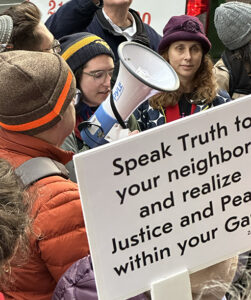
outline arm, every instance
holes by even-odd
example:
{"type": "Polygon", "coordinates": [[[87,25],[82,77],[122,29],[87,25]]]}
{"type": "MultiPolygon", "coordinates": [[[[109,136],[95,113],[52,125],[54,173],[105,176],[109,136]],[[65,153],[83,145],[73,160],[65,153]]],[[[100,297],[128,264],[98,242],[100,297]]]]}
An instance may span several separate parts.
{"type": "Polygon", "coordinates": [[[67,2],[56,11],[53,15],[49,17],[45,24],[54,36],[54,37],[58,39],[66,35],[67,35],[83,31],[91,22],[95,13],[99,8],[103,6],[103,0],[72,0],[67,2]]]}

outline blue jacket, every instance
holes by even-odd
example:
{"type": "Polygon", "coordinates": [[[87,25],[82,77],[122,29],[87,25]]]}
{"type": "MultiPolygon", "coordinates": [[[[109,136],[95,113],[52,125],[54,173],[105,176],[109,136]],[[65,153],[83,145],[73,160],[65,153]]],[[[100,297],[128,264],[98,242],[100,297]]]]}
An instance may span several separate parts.
{"type": "MultiPolygon", "coordinates": [[[[121,42],[126,41],[125,37],[114,32],[113,28],[105,18],[100,7],[98,7],[90,0],[71,0],[59,8],[56,13],[49,17],[45,24],[47,27],[57,39],[70,34],[85,31],[95,34],[105,40],[109,44],[115,55],[115,60],[118,60],[117,49],[121,42]]],[[[135,19],[137,27],[137,31],[132,40],[141,43],[156,51],[158,47],[161,37],[153,28],[143,22],[137,12],[132,9],[128,9],[135,19]]]]}
{"type": "MultiPolygon", "coordinates": [[[[86,257],[79,260],[71,266],[59,280],[53,295],[52,300],[73,300],[71,299],[80,300],[98,300],[98,297],[95,283],[94,274],[93,270],[90,256],[86,256],[86,257]]],[[[138,295],[128,300],[145,300],[149,299],[143,294],[138,295]]]]}

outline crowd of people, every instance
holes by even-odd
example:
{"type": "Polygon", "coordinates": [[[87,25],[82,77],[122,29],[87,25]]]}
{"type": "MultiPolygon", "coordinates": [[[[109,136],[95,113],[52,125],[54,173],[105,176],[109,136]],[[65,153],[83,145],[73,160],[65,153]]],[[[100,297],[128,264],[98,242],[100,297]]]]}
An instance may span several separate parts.
{"type": "MultiPolygon", "coordinates": [[[[85,226],[72,158],[74,154],[89,150],[80,133],[82,124],[92,116],[100,105],[110,94],[117,75],[119,63],[117,48],[122,41],[133,41],[150,48],[164,58],[176,72],[180,82],[179,88],[175,91],[158,93],[139,106],[126,122],[130,134],[138,134],[143,131],[226,103],[244,95],[251,94],[251,4],[234,1],[223,3],[216,9],[214,22],[219,36],[226,48],[220,60],[214,65],[208,53],[212,46],[205,33],[203,25],[198,18],[186,15],[174,16],[168,21],[161,36],[151,27],[143,22],[136,11],[130,8],[132,0],[69,0],[43,24],[40,11],[32,2],[26,1],[8,8],[0,17],[0,211],[0,299],[54,300],[79,299],[93,300],[98,298],[85,226]]],[[[251,299],[251,254],[247,252],[216,264],[190,275],[193,299],[211,300],[232,299],[251,299]]],[[[147,291],[130,299],[139,300],[151,299],[147,291]]]]}

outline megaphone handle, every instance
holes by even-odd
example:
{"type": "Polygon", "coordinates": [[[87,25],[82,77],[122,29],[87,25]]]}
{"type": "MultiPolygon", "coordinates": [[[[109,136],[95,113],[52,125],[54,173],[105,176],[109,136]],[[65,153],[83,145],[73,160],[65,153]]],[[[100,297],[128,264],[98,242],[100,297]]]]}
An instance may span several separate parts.
{"type": "Polygon", "coordinates": [[[112,110],[118,122],[124,130],[125,129],[127,128],[117,109],[114,102],[113,95],[111,92],[110,97],[110,102],[112,110]]]}

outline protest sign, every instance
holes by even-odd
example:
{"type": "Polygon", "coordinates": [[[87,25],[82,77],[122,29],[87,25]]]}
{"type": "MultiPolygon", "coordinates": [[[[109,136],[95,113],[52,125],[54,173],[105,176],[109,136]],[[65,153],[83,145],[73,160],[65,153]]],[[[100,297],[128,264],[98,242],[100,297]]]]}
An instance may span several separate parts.
{"type": "Polygon", "coordinates": [[[158,127],[116,142],[99,147],[74,156],[74,161],[81,195],[81,199],[91,252],[99,296],[101,300],[125,299],[150,289],[151,283],[185,269],[191,273],[230,257],[238,253],[251,249],[251,174],[250,170],[251,160],[251,95],[240,99],[158,127]]]}

